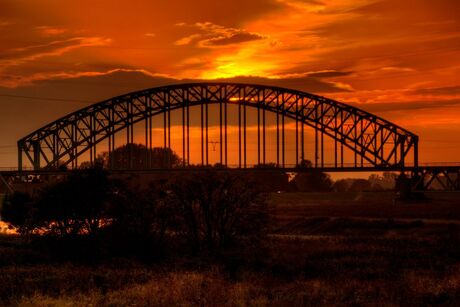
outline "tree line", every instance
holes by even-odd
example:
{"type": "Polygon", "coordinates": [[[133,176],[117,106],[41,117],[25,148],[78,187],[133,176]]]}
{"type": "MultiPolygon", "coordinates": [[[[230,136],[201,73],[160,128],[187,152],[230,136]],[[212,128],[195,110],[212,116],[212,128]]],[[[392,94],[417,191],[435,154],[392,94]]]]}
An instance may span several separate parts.
{"type": "Polygon", "coordinates": [[[66,179],[45,188],[35,195],[16,193],[6,200],[1,213],[3,219],[15,227],[24,238],[43,237],[61,239],[69,239],[79,237],[89,238],[103,244],[111,244],[119,249],[134,249],[147,245],[159,247],[168,239],[172,239],[195,251],[216,250],[250,241],[258,241],[263,237],[268,219],[267,206],[264,194],[242,177],[226,172],[206,170],[173,177],[168,180],[154,180],[146,187],[133,186],[128,182],[118,179],[112,179],[102,167],[95,167],[72,172],[66,179]]]}
{"type": "MultiPolygon", "coordinates": [[[[366,179],[358,179],[352,178],[333,180],[331,176],[318,170],[314,169],[312,162],[308,160],[301,160],[298,165],[300,169],[305,169],[305,172],[300,172],[290,175],[278,170],[275,163],[268,163],[253,166],[256,169],[272,170],[262,174],[250,173],[250,168],[247,176],[255,180],[258,184],[259,188],[266,192],[285,191],[296,192],[294,191],[307,192],[324,192],[328,191],[339,192],[352,192],[393,190],[395,186],[396,173],[386,172],[381,175],[373,174],[366,179]]],[[[150,168],[157,169],[179,168],[184,166],[183,160],[179,156],[179,155],[169,148],[157,147],[151,149],[141,144],[133,144],[122,145],[110,153],[106,152],[99,154],[96,160],[96,164],[104,168],[125,169],[146,169],[150,168]]],[[[88,162],[82,164],[80,168],[88,168],[92,167],[88,162]]],[[[195,165],[187,165],[187,168],[203,168],[203,166],[195,165]]],[[[212,166],[214,168],[225,168],[225,166],[218,163],[212,166]]]]}

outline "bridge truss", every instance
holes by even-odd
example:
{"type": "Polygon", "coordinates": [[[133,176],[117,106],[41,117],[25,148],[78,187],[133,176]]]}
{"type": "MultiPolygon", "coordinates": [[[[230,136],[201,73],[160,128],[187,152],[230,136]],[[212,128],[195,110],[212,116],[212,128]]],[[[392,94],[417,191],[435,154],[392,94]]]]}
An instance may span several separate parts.
{"type": "MultiPolygon", "coordinates": [[[[200,111],[201,145],[201,165],[209,165],[209,109],[210,105],[218,105],[219,153],[220,164],[228,167],[229,148],[228,135],[229,105],[237,106],[238,132],[238,163],[235,167],[241,169],[253,167],[247,163],[248,152],[247,135],[248,127],[247,108],[255,108],[257,112],[257,164],[262,165],[267,164],[267,130],[266,113],[271,112],[276,115],[276,167],[287,168],[286,158],[285,120],[289,119],[295,122],[295,165],[290,167],[298,167],[305,158],[305,127],[314,128],[314,157],[311,167],[322,168],[328,167],[337,170],[371,168],[386,170],[401,170],[418,165],[418,136],[382,118],[355,107],[316,95],[299,91],[269,86],[227,83],[194,83],[166,86],[139,91],[116,97],[91,105],[59,119],[41,128],[18,141],[18,157],[19,171],[30,165],[35,170],[52,170],[63,166],[73,169],[79,168],[79,158],[88,153],[90,163],[96,162],[97,146],[104,141],[108,141],[107,150],[109,154],[116,149],[115,134],[125,131],[127,144],[134,144],[134,125],[143,122],[146,148],[153,148],[152,124],[154,120],[161,120],[163,127],[163,148],[171,148],[171,112],[177,110],[181,113],[182,129],[182,168],[191,165],[190,152],[190,107],[198,107],[200,111]],[[325,166],[325,137],[333,141],[333,161],[325,166]],[[344,149],[351,150],[353,156],[351,164],[344,161],[344,149]]],[[[133,167],[132,156],[130,160],[129,168],[133,167]]],[[[152,164],[145,167],[152,168],[152,164]]]]}

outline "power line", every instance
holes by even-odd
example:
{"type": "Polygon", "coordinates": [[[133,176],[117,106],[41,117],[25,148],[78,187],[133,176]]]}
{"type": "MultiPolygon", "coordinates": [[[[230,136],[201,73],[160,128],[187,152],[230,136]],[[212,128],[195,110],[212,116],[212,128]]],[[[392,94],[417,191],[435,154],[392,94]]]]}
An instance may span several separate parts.
{"type": "Polygon", "coordinates": [[[20,95],[4,94],[0,94],[0,97],[17,98],[21,98],[39,100],[57,101],[62,102],[72,102],[87,103],[91,103],[91,101],[82,100],[76,99],[53,98],[49,97],[31,96],[20,95]]]}

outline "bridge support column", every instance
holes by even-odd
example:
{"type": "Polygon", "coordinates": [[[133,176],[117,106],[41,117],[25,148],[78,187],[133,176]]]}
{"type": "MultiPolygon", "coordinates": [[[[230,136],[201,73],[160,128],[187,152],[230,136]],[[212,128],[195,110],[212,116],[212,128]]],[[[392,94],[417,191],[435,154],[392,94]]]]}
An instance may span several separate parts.
{"type": "Polygon", "coordinates": [[[421,191],[425,190],[424,181],[424,177],[416,167],[412,172],[411,175],[411,180],[413,189],[417,191],[421,191]]]}
{"type": "Polygon", "coordinates": [[[18,169],[21,173],[23,166],[23,159],[22,161],[23,156],[23,152],[22,148],[23,144],[20,142],[18,142],[18,169]]]}
{"type": "Polygon", "coordinates": [[[411,199],[412,195],[412,182],[411,178],[408,178],[403,172],[396,178],[395,187],[396,192],[398,195],[400,200],[407,200],[411,199]]]}
{"type": "Polygon", "coordinates": [[[40,146],[39,142],[35,142],[37,141],[33,142],[33,151],[34,155],[33,160],[33,166],[34,170],[39,170],[40,168],[40,146]]]}

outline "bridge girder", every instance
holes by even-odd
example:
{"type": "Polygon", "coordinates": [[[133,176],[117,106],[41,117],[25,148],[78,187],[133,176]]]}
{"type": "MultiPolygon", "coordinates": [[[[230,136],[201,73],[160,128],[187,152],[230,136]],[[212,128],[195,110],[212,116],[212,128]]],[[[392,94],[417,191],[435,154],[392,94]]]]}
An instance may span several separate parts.
{"type": "MultiPolygon", "coordinates": [[[[242,149],[241,132],[241,121],[244,122],[244,143],[246,143],[246,106],[258,109],[258,158],[259,164],[262,156],[265,164],[265,137],[263,141],[263,151],[261,154],[260,126],[261,112],[265,123],[265,111],[276,113],[277,123],[277,146],[279,146],[279,124],[280,116],[283,124],[282,144],[283,162],[277,165],[284,166],[284,118],[290,118],[296,121],[296,162],[299,154],[299,124],[301,128],[302,147],[300,158],[304,158],[303,140],[304,136],[303,129],[304,125],[314,128],[317,133],[321,133],[321,143],[323,135],[333,139],[335,143],[335,168],[343,167],[343,149],[339,150],[337,144],[353,151],[355,155],[355,167],[362,167],[365,160],[367,165],[392,169],[396,167],[403,169],[407,166],[406,158],[413,154],[412,162],[416,167],[418,163],[418,136],[382,118],[355,107],[323,97],[299,91],[269,86],[228,83],[194,83],[166,86],[149,89],[118,96],[84,108],[59,119],[49,124],[18,141],[19,170],[23,168],[23,156],[33,165],[34,170],[56,168],[60,165],[78,168],[78,157],[89,150],[91,162],[96,158],[96,144],[108,139],[109,147],[115,145],[114,135],[121,130],[127,129],[127,144],[133,141],[133,125],[144,120],[146,130],[151,129],[153,117],[163,114],[164,122],[164,147],[170,147],[170,136],[165,135],[170,128],[170,112],[182,108],[183,135],[189,135],[189,108],[193,106],[201,106],[201,121],[203,130],[203,106],[206,112],[206,130],[208,121],[207,107],[211,104],[220,104],[220,153],[222,164],[226,165],[227,145],[226,129],[227,125],[227,104],[234,104],[239,106],[239,167],[246,167],[244,151],[244,163],[241,162],[242,149]],[[240,108],[244,109],[244,119],[241,114],[240,108]],[[223,125],[223,111],[226,119],[223,125]],[[342,153],[342,160],[337,158],[342,153]]],[[[189,162],[184,152],[184,165],[189,162]]],[[[190,148],[183,138],[184,148],[190,148]]],[[[146,133],[146,144],[150,143],[146,133]]],[[[321,156],[325,153],[321,145],[321,156]]],[[[315,167],[325,166],[318,165],[316,160],[315,167]]],[[[280,149],[276,148],[279,156],[280,149]]]]}

